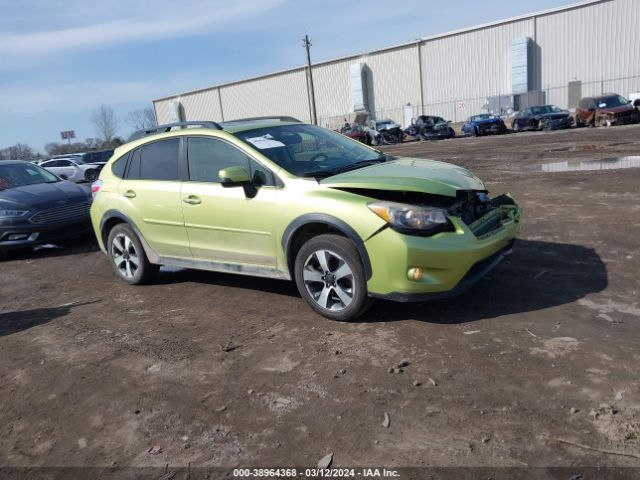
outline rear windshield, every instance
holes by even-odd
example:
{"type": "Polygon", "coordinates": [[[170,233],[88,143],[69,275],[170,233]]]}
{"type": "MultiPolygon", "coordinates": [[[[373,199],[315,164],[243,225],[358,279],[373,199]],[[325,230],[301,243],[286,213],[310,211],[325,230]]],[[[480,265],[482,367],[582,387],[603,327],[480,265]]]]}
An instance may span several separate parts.
{"type": "Polygon", "coordinates": [[[0,190],[2,190],[30,185],[44,183],[54,183],[61,180],[51,173],[35,165],[25,161],[24,164],[15,163],[7,164],[0,164],[0,190]]]}

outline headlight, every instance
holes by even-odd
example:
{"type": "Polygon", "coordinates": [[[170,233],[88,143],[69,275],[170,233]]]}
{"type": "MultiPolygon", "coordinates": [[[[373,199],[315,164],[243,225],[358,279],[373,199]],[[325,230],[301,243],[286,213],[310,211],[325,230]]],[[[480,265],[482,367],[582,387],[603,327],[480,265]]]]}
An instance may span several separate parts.
{"type": "Polygon", "coordinates": [[[10,218],[21,217],[28,213],[28,210],[17,210],[1,209],[0,212],[0,218],[10,218]]]}
{"type": "Polygon", "coordinates": [[[450,226],[447,212],[443,209],[432,207],[424,207],[399,203],[382,201],[368,204],[368,207],[381,218],[390,224],[394,228],[407,233],[422,234],[428,234],[443,230],[450,226]]]}

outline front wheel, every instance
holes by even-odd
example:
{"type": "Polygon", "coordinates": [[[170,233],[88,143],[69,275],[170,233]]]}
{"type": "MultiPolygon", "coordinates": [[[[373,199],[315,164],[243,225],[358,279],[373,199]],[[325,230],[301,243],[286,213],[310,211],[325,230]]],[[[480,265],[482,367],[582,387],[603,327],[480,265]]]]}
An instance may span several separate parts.
{"type": "Polygon", "coordinates": [[[364,268],[356,247],[349,239],[337,235],[325,234],[313,238],[305,243],[298,252],[295,262],[294,273],[296,284],[301,295],[314,310],[325,317],[333,320],[344,321],[352,320],[365,313],[371,303],[368,297],[364,268]]]}
{"type": "Polygon", "coordinates": [[[151,282],[155,277],[159,269],[159,266],[151,264],[148,259],[140,241],[137,236],[129,225],[123,223],[117,225],[110,231],[107,242],[107,248],[112,267],[117,275],[123,280],[130,284],[143,284],[151,282]]]}
{"type": "Polygon", "coordinates": [[[85,172],[84,176],[86,181],[89,182],[94,182],[98,177],[98,173],[96,169],[90,169],[85,172]]]}

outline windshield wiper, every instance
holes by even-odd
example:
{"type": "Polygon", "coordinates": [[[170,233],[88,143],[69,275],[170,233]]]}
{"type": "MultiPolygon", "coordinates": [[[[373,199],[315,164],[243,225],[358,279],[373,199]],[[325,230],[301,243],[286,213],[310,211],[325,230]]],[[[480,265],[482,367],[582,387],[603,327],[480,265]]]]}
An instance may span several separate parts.
{"type": "Polygon", "coordinates": [[[375,164],[382,163],[386,161],[386,155],[375,159],[359,161],[345,166],[329,170],[319,171],[314,171],[305,173],[305,176],[310,177],[327,177],[366,167],[367,166],[375,164]]]}

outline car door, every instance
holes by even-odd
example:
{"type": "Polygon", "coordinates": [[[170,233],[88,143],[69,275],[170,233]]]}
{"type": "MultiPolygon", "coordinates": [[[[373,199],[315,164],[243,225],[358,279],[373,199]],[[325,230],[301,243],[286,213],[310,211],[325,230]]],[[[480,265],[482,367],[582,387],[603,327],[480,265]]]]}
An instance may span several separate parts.
{"type": "Polygon", "coordinates": [[[187,140],[186,153],[190,180],[182,184],[182,196],[185,225],[188,235],[192,254],[195,259],[219,263],[258,267],[276,268],[276,241],[274,237],[273,218],[278,208],[278,201],[281,197],[281,189],[276,186],[276,178],[273,173],[232,143],[224,139],[207,136],[189,136],[187,140]],[[220,182],[218,171],[233,166],[240,166],[246,169],[258,187],[242,187],[224,188],[220,182]]]}
{"type": "Polygon", "coordinates": [[[133,151],[123,180],[119,182],[118,189],[120,210],[131,219],[147,243],[159,256],[186,259],[191,259],[188,239],[184,224],[180,192],[184,169],[181,159],[182,140],[179,136],[148,143],[133,151]]]}

